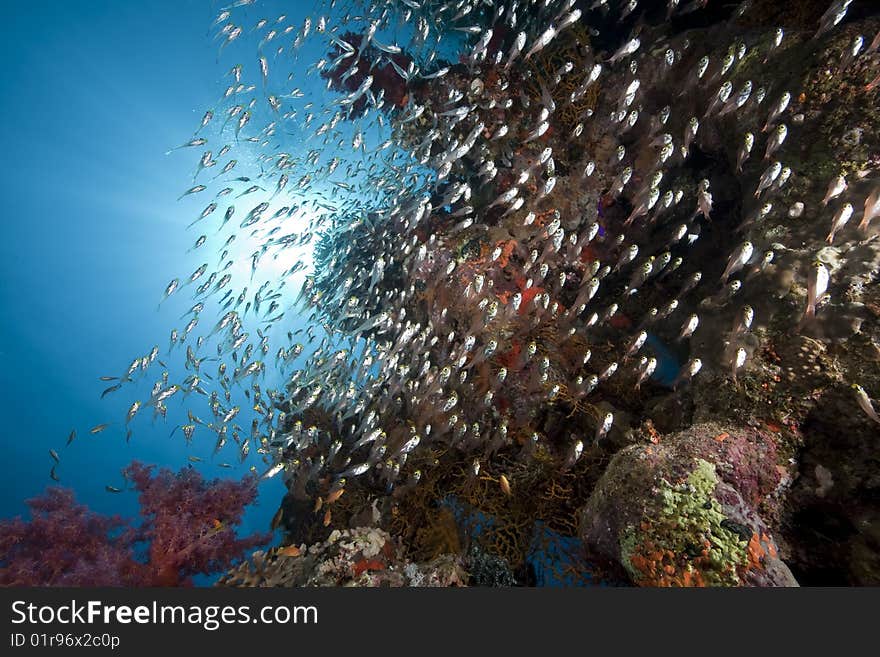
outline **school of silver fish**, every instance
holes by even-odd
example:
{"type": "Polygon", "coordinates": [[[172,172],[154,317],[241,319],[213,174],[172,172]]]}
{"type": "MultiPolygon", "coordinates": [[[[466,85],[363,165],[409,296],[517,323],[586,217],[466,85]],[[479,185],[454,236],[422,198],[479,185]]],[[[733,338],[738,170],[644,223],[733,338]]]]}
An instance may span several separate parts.
{"type": "MultiPolygon", "coordinates": [[[[785,155],[800,134],[791,107],[799,92],[741,76],[741,62],[755,55],[770,65],[791,44],[820,43],[845,21],[850,0],[831,1],[816,33],[737,39],[708,49],[640,21],[609,50],[594,49],[606,29],[618,29],[643,2],[617,0],[376,0],[370,3],[332,1],[296,24],[288,15],[261,16],[258,0],[238,0],[220,11],[210,28],[220,58],[240,57],[224,78],[225,91],[178,152],[202,151],[180,203],[204,198],[190,225],[198,231],[191,252],[216,242],[220,253],[167,284],[162,301],[189,288],[193,304],[165,350],[183,359],[187,376],[173,383],[158,345],[109,381],[106,395],[162,366],[149,397],[132,403],[123,423],[128,429],[141,413],[164,417],[173,399],[201,400],[208,411],[188,410],[189,422],[178,427],[187,441],[205,431],[221,453],[230,437],[243,462],[253,449],[265,460],[264,478],[283,475],[290,487],[306,495],[334,497],[355,477],[388,489],[415,484],[441,451],[458,450],[476,472],[500,450],[515,447],[526,455],[544,440],[533,419],[555,404],[579,412],[590,431],[550,448],[567,468],[601,444],[617,420],[600,401],[609,389],[637,394],[669,363],[656,342],[691,346],[666,385],[679,389],[708,369],[727,371],[732,386],[747,368],[756,344],[750,339],[768,273],[785,257],[805,290],[797,328],[808,326],[846,283],[818,253],[826,243],[845,251],[876,237],[880,205],[880,180],[841,174],[809,183],[825,192],[815,228],[814,252],[805,255],[778,241],[769,227],[805,213],[803,201],[782,208],[782,191],[793,174],[785,155]],[[718,193],[711,176],[684,172],[708,136],[723,129],[738,135],[730,166],[744,191],[743,221],[732,230],[717,231],[718,193]],[[301,60],[309,47],[324,54],[314,63],[301,60]],[[267,371],[282,373],[278,387],[266,385],[267,371]],[[726,327],[699,339],[706,325],[726,327]]],[[[840,68],[879,55],[880,35],[859,39],[841,56],[840,68]]],[[[667,20],[705,10],[706,0],[666,1],[667,20]]],[[[858,382],[852,382],[855,405],[880,424],[870,397],[858,382]]],[[[751,10],[747,0],[732,13],[736,19],[751,10]]]]}

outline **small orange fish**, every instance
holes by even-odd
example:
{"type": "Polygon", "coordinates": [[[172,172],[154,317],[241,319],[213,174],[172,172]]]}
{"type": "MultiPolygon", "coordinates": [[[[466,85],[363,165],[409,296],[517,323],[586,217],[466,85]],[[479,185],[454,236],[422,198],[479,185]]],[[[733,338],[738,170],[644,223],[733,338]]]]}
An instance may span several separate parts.
{"type": "Polygon", "coordinates": [[[331,511],[329,508],[324,515],[323,524],[326,528],[327,525],[328,527],[331,522],[331,511]]]}
{"type": "Polygon", "coordinates": [[[301,555],[302,552],[297,546],[292,545],[279,549],[277,552],[278,555],[288,557],[297,557],[301,555]]]}
{"type": "Polygon", "coordinates": [[[379,559],[363,559],[353,564],[352,570],[353,574],[356,577],[360,576],[363,572],[371,570],[385,570],[385,563],[379,559]]]}
{"type": "Polygon", "coordinates": [[[319,496],[316,500],[315,505],[313,511],[314,513],[318,513],[321,509],[323,505],[323,499],[319,496]]]}
{"type": "Polygon", "coordinates": [[[345,490],[343,487],[339,489],[334,491],[329,494],[326,499],[326,504],[331,504],[337,500],[341,497],[345,490]]]}
{"type": "Polygon", "coordinates": [[[499,483],[502,491],[505,495],[510,496],[512,495],[510,484],[506,476],[502,474],[499,479],[499,483]]]}
{"type": "Polygon", "coordinates": [[[220,529],[223,525],[223,524],[219,519],[215,518],[213,520],[212,518],[212,523],[215,530],[220,529]]]}
{"type": "Polygon", "coordinates": [[[270,523],[270,529],[273,530],[277,529],[281,524],[283,517],[284,510],[283,507],[279,507],[278,511],[274,515],[270,523]]]}

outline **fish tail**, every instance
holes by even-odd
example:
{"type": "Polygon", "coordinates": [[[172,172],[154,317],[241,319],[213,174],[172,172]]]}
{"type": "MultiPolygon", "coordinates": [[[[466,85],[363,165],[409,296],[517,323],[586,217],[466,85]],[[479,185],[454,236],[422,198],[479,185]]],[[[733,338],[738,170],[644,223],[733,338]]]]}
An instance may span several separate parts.
{"type": "Polygon", "coordinates": [[[807,319],[811,319],[815,317],[815,313],[816,307],[815,302],[810,302],[807,306],[800,324],[799,325],[799,329],[807,319]]]}

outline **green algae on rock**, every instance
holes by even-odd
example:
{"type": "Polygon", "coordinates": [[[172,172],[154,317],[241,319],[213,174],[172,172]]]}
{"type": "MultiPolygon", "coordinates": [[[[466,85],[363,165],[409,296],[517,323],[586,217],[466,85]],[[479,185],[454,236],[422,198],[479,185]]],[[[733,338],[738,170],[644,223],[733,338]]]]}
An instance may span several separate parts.
{"type": "Polygon", "coordinates": [[[778,482],[772,449],[759,434],[705,424],[662,438],[659,444],[629,446],[616,454],[594,489],[592,496],[580,513],[582,539],[600,555],[620,561],[636,585],[659,586],[792,586],[797,584],[787,567],[777,558],[778,550],[765,523],[754,508],[775,493],[778,482]]]}

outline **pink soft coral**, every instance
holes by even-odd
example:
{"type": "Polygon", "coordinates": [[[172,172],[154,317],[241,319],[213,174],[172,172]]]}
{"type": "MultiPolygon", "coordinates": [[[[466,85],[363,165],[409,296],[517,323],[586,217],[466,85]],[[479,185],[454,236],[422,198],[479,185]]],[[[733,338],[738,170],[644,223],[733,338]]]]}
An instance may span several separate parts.
{"type": "Polygon", "coordinates": [[[137,528],[119,516],[101,516],[76,503],[72,490],[55,487],[49,488],[42,496],[27,501],[31,516],[29,522],[18,518],[0,522],[0,586],[121,586],[190,585],[192,575],[213,573],[228,568],[248,550],[269,540],[270,536],[256,534],[237,539],[235,531],[245,507],[256,498],[256,480],[251,475],[240,481],[204,480],[196,470],[185,469],[176,474],[163,468],[154,476],[153,467],[134,462],[123,471],[140,495],[142,522],[137,528]],[[148,561],[136,557],[136,544],[142,541],[149,541],[148,561]]]}
{"type": "Polygon", "coordinates": [[[257,534],[238,539],[234,528],[240,523],[245,507],[255,500],[257,492],[256,477],[249,476],[240,481],[222,480],[205,481],[196,470],[188,468],[175,473],[163,468],[154,476],[152,467],[135,461],[124,470],[124,475],[140,493],[139,498],[144,523],[142,530],[144,538],[150,542],[149,557],[156,584],[167,586],[188,584],[190,575],[201,573],[206,574],[228,568],[235,559],[246,551],[268,541],[272,536],[257,534]]]}
{"type": "Polygon", "coordinates": [[[147,566],[136,561],[132,555],[137,532],[118,516],[107,517],[93,513],[85,506],[76,504],[72,490],[52,486],[42,496],[27,501],[32,520],[26,522],[19,518],[0,522],[0,584],[7,586],[136,586],[148,576],[147,566]]]}

